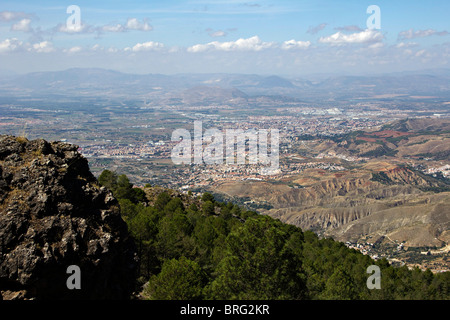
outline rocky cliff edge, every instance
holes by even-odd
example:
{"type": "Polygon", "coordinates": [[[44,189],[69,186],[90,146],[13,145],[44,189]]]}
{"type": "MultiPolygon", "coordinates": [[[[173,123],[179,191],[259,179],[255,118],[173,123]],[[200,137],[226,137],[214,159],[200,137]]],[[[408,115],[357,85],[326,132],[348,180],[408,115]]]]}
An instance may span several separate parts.
{"type": "Polygon", "coordinates": [[[133,291],[136,263],[134,243],[128,234],[126,223],[121,218],[118,204],[111,192],[100,186],[90,171],[87,160],[78,152],[78,146],[60,142],[50,142],[40,139],[30,141],[21,137],[0,135],[0,299],[128,299],[133,291]],[[81,289],[69,288],[68,282],[79,283],[81,289]],[[71,271],[67,268],[74,265],[79,268],[79,272],[71,271]]]}

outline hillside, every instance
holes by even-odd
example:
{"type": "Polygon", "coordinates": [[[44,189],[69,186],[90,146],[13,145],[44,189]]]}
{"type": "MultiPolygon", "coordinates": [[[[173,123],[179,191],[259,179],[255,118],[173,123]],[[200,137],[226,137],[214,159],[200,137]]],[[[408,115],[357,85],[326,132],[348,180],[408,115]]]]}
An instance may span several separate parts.
{"type": "Polygon", "coordinates": [[[448,133],[450,130],[450,119],[441,119],[419,118],[409,119],[399,120],[387,125],[383,127],[385,130],[389,130],[405,132],[416,133],[448,133]]]}
{"type": "Polygon", "coordinates": [[[419,159],[428,158],[435,160],[447,160],[450,156],[450,119],[426,118],[411,119],[399,120],[384,126],[380,130],[374,131],[357,131],[339,136],[322,138],[316,138],[312,147],[317,153],[333,153],[372,158],[386,157],[419,159]]]}
{"type": "Polygon", "coordinates": [[[319,239],[312,231],[306,231],[268,216],[249,211],[231,203],[217,202],[209,192],[197,197],[172,190],[149,186],[142,189],[133,188],[125,176],[106,170],[99,176],[99,182],[111,188],[116,195],[127,195],[119,199],[123,215],[137,244],[141,261],[139,282],[143,287],[139,299],[235,299],[239,300],[266,299],[273,300],[314,299],[439,299],[449,294],[447,289],[440,289],[443,284],[449,282],[448,273],[433,275],[430,271],[422,272],[418,269],[394,268],[384,259],[374,261],[369,256],[348,248],[343,243],[327,239],[319,239]],[[379,266],[384,274],[380,290],[369,290],[366,285],[366,268],[373,264],[379,266]],[[144,190],[145,196],[136,202],[136,190],[144,190]],[[410,277],[419,279],[421,290],[417,290],[410,277]],[[407,288],[400,286],[399,281],[409,284],[407,288]]]}
{"type": "Polygon", "coordinates": [[[447,170],[450,151],[450,119],[418,118],[395,121],[375,130],[353,132],[333,137],[311,136],[302,136],[293,141],[292,155],[281,160],[285,172],[282,178],[258,180],[226,180],[218,182],[208,189],[222,199],[239,203],[287,223],[295,225],[305,230],[311,230],[324,237],[330,237],[353,246],[377,243],[364,249],[369,255],[399,260],[411,266],[416,265],[436,271],[449,270],[449,262],[444,252],[438,250],[436,255],[427,256],[420,253],[444,248],[449,244],[450,216],[450,180],[438,170],[447,170]]]}
{"type": "MultiPolygon", "coordinates": [[[[284,222],[295,225],[305,230],[311,230],[324,237],[331,237],[339,241],[355,243],[373,243],[382,238],[387,247],[374,248],[370,253],[371,255],[391,257],[392,249],[401,244],[407,249],[431,247],[442,248],[450,242],[450,185],[438,179],[428,176],[409,168],[395,167],[380,171],[368,168],[375,167],[373,163],[365,168],[360,168],[327,175],[322,170],[310,169],[284,182],[258,181],[232,181],[219,184],[211,190],[226,199],[237,202],[241,199],[252,199],[252,204],[261,213],[279,219],[284,222]]],[[[437,270],[448,268],[448,261],[436,257],[441,262],[437,265],[425,265],[437,270]]],[[[420,256],[407,260],[412,264],[421,260],[420,256]]]]}

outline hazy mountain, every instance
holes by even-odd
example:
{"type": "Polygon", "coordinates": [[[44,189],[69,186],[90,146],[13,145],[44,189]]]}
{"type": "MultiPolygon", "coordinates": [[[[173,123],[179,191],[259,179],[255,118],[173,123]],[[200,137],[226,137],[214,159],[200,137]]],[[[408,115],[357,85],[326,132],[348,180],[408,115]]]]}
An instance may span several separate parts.
{"type": "Polygon", "coordinates": [[[213,103],[221,104],[230,103],[232,104],[246,102],[248,96],[243,92],[235,88],[225,88],[206,86],[197,86],[186,90],[182,92],[182,102],[188,104],[201,104],[208,103],[215,104],[213,103]]]}
{"type": "Polygon", "coordinates": [[[265,88],[275,88],[279,87],[288,88],[294,88],[295,86],[290,81],[277,76],[270,76],[260,80],[258,84],[258,87],[265,88]]]}
{"type": "MultiPolygon", "coordinates": [[[[351,76],[332,76],[311,81],[301,78],[289,79],[273,75],[269,76],[240,74],[187,74],[167,75],[155,74],[137,75],[123,73],[116,71],[92,68],[88,69],[75,68],[62,71],[46,72],[37,72],[24,75],[8,76],[0,79],[0,91],[5,95],[11,95],[12,91],[33,94],[44,94],[103,95],[124,95],[143,96],[158,99],[161,93],[166,93],[178,95],[184,91],[194,87],[205,86],[227,89],[237,89],[250,96],[269,96],[273,95],[310,100],[316,102],[325,99],[370,98],[379,99],[397,97],[404,98],[422,96],[450,97],[450,73],[447,69],[410,73],[403,73],[383,75],[351,76]]],[[[204,94],[205,101],[214,98],[204,94]]],[[[217,93],[212,89],[210,92],[213,96],[217,93]]]]}

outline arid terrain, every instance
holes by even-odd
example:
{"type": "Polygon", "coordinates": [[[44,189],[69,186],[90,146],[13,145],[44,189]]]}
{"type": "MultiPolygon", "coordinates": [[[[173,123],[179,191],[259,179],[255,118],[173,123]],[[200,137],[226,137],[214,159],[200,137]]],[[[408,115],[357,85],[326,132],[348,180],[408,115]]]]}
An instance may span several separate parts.
{"type": "Polygon", "coordinates": [[[331,237],[375,257],[387,257],[394,263],[416,265],[436,271],[449,270],[448,247],[450,240],[450,182],[441,173],[435,174],[431,168],[448,164],[449,147],[449,120],[417,119],[396,122],[388,125],[392,129],[382,128],[378,131],[355,133],[335,140],[315,139],[308,141],[310,155],[296,158],[299,163],[307,164],[312,168],[306,168],[281,180],[248,180],[217,183],[212,190],[229,199],[241,199],[244,204],[256,208],[260,212],[305,229],[312,230],[324,237],[331,237]],[[334,165],[323,169],[310,165],[316,161],[328,161],[334,165]],[[365,157],[365,160],[351,162],[338,157],[344,154],[349,157],[365,157]],[[378,148],[390,154],[368,153],[378,148]]]}

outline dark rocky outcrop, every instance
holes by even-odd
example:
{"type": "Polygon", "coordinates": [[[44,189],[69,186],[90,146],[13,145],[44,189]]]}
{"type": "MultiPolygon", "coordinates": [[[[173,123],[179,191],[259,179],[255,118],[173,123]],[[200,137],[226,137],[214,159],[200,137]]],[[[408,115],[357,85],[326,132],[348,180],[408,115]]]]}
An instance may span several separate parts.
{"type": "Polygon", "coordinates": [[[0,139],[0,292],[3,299],[128,299],[132,294],[135,275],[136,257],[134,244],[128,233],[126,223],[121,219],[119,205],[111,192],[100,186],[90,171],[87,160],[77,151],[78,147],[70,144],[59,142],[50,143],[41,139],[30,141],[26,139],[2,135],[0,139]],[[66,271],[70,265],[78,265],[81,271],[81,289],[68,290],[66,283],[71,274],[66,271]]]}

